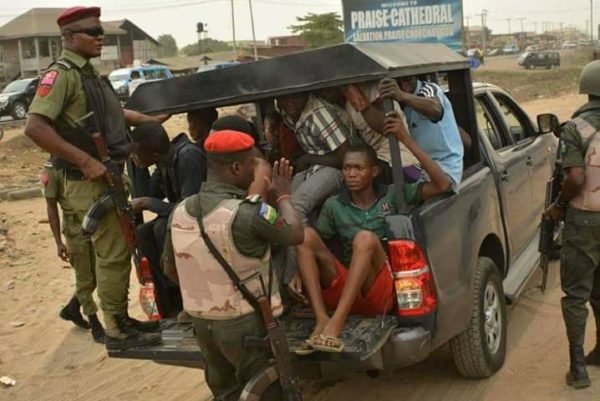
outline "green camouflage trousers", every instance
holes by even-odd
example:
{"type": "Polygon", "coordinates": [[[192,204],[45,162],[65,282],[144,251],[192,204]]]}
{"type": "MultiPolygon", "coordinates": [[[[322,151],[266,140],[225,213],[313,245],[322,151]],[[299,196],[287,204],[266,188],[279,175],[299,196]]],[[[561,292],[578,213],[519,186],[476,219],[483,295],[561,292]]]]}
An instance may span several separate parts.
{"type": "MultiPolygon", "coordinates": [[[[192,317],[192,321],[196,339],[206,363],[205,372],[205,379],[216,400],[238,400],[245,384],[257,374],[268,367],[268,351],[258,347],[244,347],[244,338],[248,336],[259,337],[264,337],[266,333],[261,322],[255,313],[232,320],[209,320],[192,317]]],[[[271,388],[260,400],[279,400],[279,388],[271,388]]]]}
{"type": "Polygon", "coordinates": [[[93,297],[93,293],[96,288],[95,259],[95,254],[91,239],[82,238],[80,232],[83,215],[79,214],[70,213],[68,214],[63,214],[63,232],[68,250],[70,263],[75,272],[76,282],[76,295],[82,307],[84,314],[88,316],[97,313],[98,309],[93,297]]]}
{"type": "Polygon", "coordinates": [[[566,294],[561,300],[562,311],[567,331],[567,335],[570,345],[584,345],[585,330],[588,313],[586,303],[590,302],[595,317],[597,330],[600,331],[600,213],[594,212],[587,212],[569,209],[565,221],[562,238],[561,259],[561,267],[560,271],[562,291],[566,294]]]}
{"type": "MultiPolygon", "coordinates": [[[[117,337],[120,332],[113,317],[115,315],[122,315],[126,313],[128,308],[128,291],[130,279],[131,263],[131,257],[120,227],[116,212],[112,210],[106,214],[100,222],[98,229],[92,237],[93,246],[95,251],[97,292],[104,315],[107,335],[117,337]]],[[[65,196],[76,213],[85,213],[95,201],[104,195],[107,190],[107,184],[103,181],[87,181],[65,180],[65,196]]]]}

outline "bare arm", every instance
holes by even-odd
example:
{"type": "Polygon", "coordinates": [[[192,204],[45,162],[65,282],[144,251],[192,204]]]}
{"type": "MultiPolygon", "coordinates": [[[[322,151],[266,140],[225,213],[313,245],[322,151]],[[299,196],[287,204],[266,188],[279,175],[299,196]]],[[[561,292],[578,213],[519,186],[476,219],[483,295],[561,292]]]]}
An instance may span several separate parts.
{"type": "Polygon", "coordinates": [[[433,159],[425,152],[421,149],[408,133],[402,120],[398,114],[395,112],[386,118],[384,127],[386,134],[392,134],[410,150],[418,160],[432,181],[425,182],[421,189],[421,199],[426,200],[436,196],[447,192],[451,189],[452,183],[450,179],[433,159]]]}
{"type": "Polygon", "coordinates": [[[57,249],[57,254],[63,261],[68,261],[67,249],[62,240],[61,233],[61,225],[58,208],[57,200],[54,198],[46,198],[46,202],[47,214],[50,227],[57,249]]]}
{"type": "Polygon", "coordinates": [[[164,122],[171,116],[167,114],[162,114],[154,116],[150,116],[139,112],[127,109],[123,109],[125,119],[128,125],[133,126],[138,126],[146,122],[157,122],[162,124],[164,122]]]}
{"type": "Polygon", "coordinates": [[[394,99],[401,104],[413,109],[418,113],[433,121],[439,121],[443,115],[443,108],[438,98],[436,97],[425,97],[413,95],[403,91],[398,85],[396,81],[392,79],[387,78],[381,81],[379,89],[381,97],[394,99]]]}
{"type": "Polygon", "coordinates": [[[274,163],[271,184],[268,191],[278,200],[278,205],[281,216],[291,228],[290,245],[300,245],[304,240],[304,227],[300,218],[292,204],[290,199],[291,185],[291,178],[293,174],[293,168],[287,159],[282,158],[281,160],[274,163]]]}
{"type": "Polygon", "coordinates": [[[106,172],[106,168],[103,164],[86,153],[63,139],[54,129],[50,124],[46,118],[36,114],[31,114],[27,121],[24,134],[40,147],[49,153],[74,164],[79,167],[88,179],[97,179],[103,176],[106,172]]]}
{"type": "Polygon", "coordinates": [[[562,188],[559,197],[559,203],[565,204],[569,202],[578,195],[581,191],[585,183],[585,169],[581,167],[572,167],[568,169],[566,177],[562,184],[562,188]]]}

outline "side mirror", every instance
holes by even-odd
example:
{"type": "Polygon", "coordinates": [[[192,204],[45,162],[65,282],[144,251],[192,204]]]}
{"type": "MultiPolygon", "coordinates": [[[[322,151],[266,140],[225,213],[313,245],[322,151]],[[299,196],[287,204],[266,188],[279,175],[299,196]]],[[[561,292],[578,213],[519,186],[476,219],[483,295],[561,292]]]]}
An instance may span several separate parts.
{"type": "Polygon", "coordinates": [[[541,114],[537,116],[537,121],[539,129],[539,134],[554,133],[558,136],[560,124],[558,117],[556,115],[549,113],[545,114],[541,114]]]}

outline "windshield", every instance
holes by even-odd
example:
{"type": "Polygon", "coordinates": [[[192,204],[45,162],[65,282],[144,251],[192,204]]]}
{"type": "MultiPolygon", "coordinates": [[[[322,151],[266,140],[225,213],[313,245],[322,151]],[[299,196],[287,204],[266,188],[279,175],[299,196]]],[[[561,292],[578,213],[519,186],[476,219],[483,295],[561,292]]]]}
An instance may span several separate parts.
{"type": "Polygon", "coordinates": [[[109,78],[110,81],[115,82],[124,81],[128,80],[129,76],[129,74],[117,74],[115,75],[110,75],[109,78]]]}
{"type": "Polygon", "coordinates": [[[17,92],[23,92],[31,82],[30,80],[19,80],[11,83],[2,91],[2,93],[17,92]]]}

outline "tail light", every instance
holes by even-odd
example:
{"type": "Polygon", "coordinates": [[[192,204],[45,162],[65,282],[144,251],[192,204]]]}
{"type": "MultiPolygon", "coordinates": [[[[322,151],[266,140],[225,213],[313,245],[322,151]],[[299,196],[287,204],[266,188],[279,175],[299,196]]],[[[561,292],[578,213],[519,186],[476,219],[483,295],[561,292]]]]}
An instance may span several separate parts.
{"type": "Polygon", "coordinates": [[[389,242],[389,251],[391,268],[393,273],[398,307],[398,316],[403,317],[412,317],[425,315],[435,311],[437,304],[437,299],[433,280],[424,251],[416,242],[409,240],[394,240],[389,242]]]}

